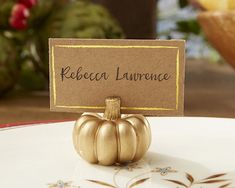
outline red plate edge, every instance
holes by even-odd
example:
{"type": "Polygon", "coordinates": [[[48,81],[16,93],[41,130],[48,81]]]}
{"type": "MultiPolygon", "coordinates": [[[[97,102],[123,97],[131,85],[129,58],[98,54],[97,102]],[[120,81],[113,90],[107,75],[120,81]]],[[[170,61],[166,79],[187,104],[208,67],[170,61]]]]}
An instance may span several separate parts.
{"type": "Polygon", "coordinates": [[[52,120],[38,121],[26,122],[14,123],[0,124],[0,129],[3,128],[15,127],[20,126],[25,126],[29,125],[28,126],[36,124],[44,124],[42,123],[46,124],[53,123],[66,122],[71,121],[75,121],[75,119],[67,119],[63,120],[52,120]]]}

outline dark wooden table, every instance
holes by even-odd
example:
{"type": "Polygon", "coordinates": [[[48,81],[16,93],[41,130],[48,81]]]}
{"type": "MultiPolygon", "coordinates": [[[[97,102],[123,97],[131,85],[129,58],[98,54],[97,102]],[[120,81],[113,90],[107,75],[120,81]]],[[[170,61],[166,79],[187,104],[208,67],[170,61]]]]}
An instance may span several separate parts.
{"type": "MultiPolygon", "coordinates": [[[[185,96],[185,115],[188,116],[222,117],[235,118],[235,70],[226,64],[214,64],[201,60],[188,60],[186,64],[186,73],[185,96]]],[[[35,92],[33,93],[27,93],[14,95],[10,95],[0,99],[0,124],[6,123],[42,121],[46,120],[72,120],[77,118],[79,114],[49,112],[49,97],[48,92],[35,92]]]]}

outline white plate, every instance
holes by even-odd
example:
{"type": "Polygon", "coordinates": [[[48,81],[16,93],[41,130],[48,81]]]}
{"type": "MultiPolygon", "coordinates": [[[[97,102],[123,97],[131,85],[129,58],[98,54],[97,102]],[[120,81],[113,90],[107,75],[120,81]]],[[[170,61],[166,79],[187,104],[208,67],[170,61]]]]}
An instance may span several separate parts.
{"type": "Polygon", "coordinates": [[[182,188],[235,188],[235,119],[197,118],[149,118],[152,130],[152,143],[150,148],[144,159],[135,164],[121,167],[105,167],[89,164],[81,159],[74,150],[72,143],[72,130],[74,122],[68,122],[49,124],[44,124],[7,129],[0,129],[0,188],[46,188],[51,187],[60,188],[79,187],[83,188],[100,187],[115,187],[120,188],[143,187],[150,188],[155,187],[159,188],[163,187],[182,188]]]}

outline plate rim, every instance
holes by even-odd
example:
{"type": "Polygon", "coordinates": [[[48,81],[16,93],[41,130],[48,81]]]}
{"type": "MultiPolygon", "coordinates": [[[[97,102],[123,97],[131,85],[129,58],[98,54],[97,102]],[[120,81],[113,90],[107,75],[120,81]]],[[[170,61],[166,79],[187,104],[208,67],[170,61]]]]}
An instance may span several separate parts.
{"type": "Polygon", "coordinates": [[[0,124],[0,129],[13,128],[13,127],[28,126],[44,124],[57,123],[64,122],[75,121],[75,119],[65,119],[63,120],[48,120],[36,121],[22,122],[8,123],[0,124]]]}

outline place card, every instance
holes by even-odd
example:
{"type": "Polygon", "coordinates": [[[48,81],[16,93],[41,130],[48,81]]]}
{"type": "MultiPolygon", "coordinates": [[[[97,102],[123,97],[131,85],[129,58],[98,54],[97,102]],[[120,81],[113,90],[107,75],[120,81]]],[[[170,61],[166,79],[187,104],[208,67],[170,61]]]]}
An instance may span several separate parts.
{"type": "Polygon", "coordinates": [[[183,115],[184,109],[184,83],[185,51],[185,42],[182,40],[124,40],[90,39],[49,39],[50,69],[50,107],[52,111],[73,112],[83,113],[84,112],[103,112],[105,108],[104,102],[106,97],[113,96],[117,96],[121,98],[121,112],[127,114],[141,114],[155,116],[179,116],[183,115]]]}

